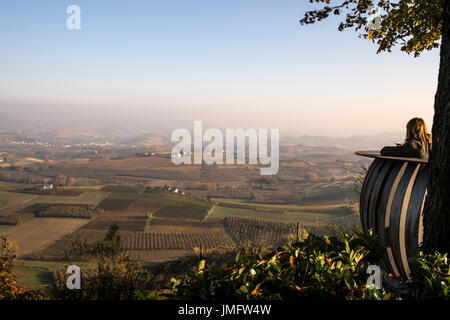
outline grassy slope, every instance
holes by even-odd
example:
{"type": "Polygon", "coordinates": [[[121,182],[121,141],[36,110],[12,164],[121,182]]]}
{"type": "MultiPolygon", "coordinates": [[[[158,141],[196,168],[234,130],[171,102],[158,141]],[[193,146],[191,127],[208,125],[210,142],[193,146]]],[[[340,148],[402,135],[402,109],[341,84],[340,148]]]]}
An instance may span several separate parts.
{"type": "Polygon", "coordinates": [[[61,196],[41,196],[40,195],[38,199],[34,199],[34,203],[61,203],[82,204],[86,204],[97,205],[102,199],[106,197],[109,193],[100,191],[87,191],[80,195],[75,197],[61,196]]]}
{"type": "Polygon", "coordinates": [[[22,203],[25,203],[36,197],[36,195],[21,193],[17,193],[5,191],[0,191],[0,209],[2,209],[15,205],[22,203]]]}
{"type": "Polygon", "coordinates": [[[12,214],[25,207],[37,203],[49,203],[72,204],[85,204],[96,205],[103,199],[110,193],[98,191],[87,191],[78,196],[57,196],[35,195],[20,193],[8,192],[0,191],[0,214],[12,214]]]}
{"type": "Polygon", "coordinates": [[[284,222],[291,222],[298,221],[303,224],[307,224],[316,222],[316,219],[322,221],[341,216],[348,214],[346,213],[331,213],[308,212],[300,211],[301,212],[287,211],[282,213],[258,211],[253,209],[232,208],[217,206],[214,211],[210,216],[212,218],[220,218],[224,217],[233,216],[251,218],[275,221],[284,222]]]}
{"type": "Polygon", "coordinates": [[[63,218],[35,218],[22,225],[18,225],[8,231],[7,236],[8,240],[16,242],[19,248],[19,257],[25,256],[36,250],[38,250],[55,241],[61,238],[65,235],[73,232],[85,224],[89,222],[89,219],[63,218]]]}
{"type": "Polygon", "coordinates": [[[253,218],[276,221],[285,222],[299,221],[306,224],[309,223],[313,223],[317,220],[323,221],[329,219],[345,216],[349,213],[343,204],[334,205],[312,206],[281,205],[271,204],[258,204],[245,202],[244,200],[224,199],[214,199],[218,204],[214,211],[210,216],[213,218],[220,218],[230,216],[253,218]],[[246,206],[239,208],[233,208],[219,205],[220,203],[227,204],[237,204],[240,206],[246,206]]]}
{"type": "Polygon", "coordinates": [[[11,225],[0,225],[0,234],[6,233],[9,230],[15,226],[11,225]]]}
{"type": "Polygon", "coordinates": [[[211,205],[199,199],[189,197],[185,197],[169,192],[159,192],[153,193],[147,192],[137,193],[130,189],[130,192],[125,192],[124,187],[121,188],[120,191],[111,193],[105,200],[106,201],[109,199],[128,201],[139,201],[139,204],[131,205],[133,204],[128,204],[124,210],[128,210],[129,206],[133,208],[137,206],[141,207],[143,213],[147,212],[145,203],[148,203],[148,207],[160,208],[154,216],[163,217],[198,219],[202,219],[206,214],[208,209],[211,205]]]}
{"type": "MultiPolygon", "coordinates": [[[[69,266],[66,262],[40,261],[24,260],[15,260],[16,273],[19,277],[19,283],[29,289],[33,289],[41,287],[45,285],[51,284],[53,281],[53,271],[64,270],[69,266]],[[22,271],[24,274],[23,276],[22,271]]],[[[74,263],[81,266],[82,264],[78,263],[74,263]]]]}

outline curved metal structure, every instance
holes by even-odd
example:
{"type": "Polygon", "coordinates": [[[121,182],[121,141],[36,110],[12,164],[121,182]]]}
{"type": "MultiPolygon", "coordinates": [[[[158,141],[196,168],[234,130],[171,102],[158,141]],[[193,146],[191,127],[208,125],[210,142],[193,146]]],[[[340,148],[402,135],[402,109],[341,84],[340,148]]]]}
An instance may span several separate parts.
{"type": "Polygon", "coordinates": [[[417,255],[419,246],[423,238],[423,217],[422,213],[427,192],[428,178],[428,161],[423,159],[385,157],[373,152],[357,152],[358,155],[375,158],[367,173],[362,187],[360,201],[360,217],[363,231],[367,234],[371,228],[378,237],[387,250],[387,254],[383,261],[386,270],[403,280],[408,279],[411,268],[408,259],[417,255]]]}

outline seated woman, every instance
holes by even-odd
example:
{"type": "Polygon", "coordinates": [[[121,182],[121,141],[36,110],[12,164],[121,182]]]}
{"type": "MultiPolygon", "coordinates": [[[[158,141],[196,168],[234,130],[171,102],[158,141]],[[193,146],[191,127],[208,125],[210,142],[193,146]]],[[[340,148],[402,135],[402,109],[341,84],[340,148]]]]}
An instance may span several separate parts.
{"type": "Polygon", "coordinates": [[[396,146],[388,146],[383,148],[379,153],[383,156],[406,157],[417,158],[427,158],[432,144],[431,134],[427,133],[427,128],[426,128],[424,120],[420,118],[412,118],[407,124],[406,139],[403,144],[396,146]]]}

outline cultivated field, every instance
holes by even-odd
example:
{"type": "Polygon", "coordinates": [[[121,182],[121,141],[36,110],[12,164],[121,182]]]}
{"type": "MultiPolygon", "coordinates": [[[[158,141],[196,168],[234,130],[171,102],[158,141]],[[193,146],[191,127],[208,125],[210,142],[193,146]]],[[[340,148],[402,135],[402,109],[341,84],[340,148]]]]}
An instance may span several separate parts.
{"type": "Polygon", "coordinates": [[[43,151],[41,147],[25,149],[21,146],[10,146],[2,159],[4,163],[0,168],[0,232],[7,233],[8,239],[18,242],[21,261],[20,269],[27,273],[25,283],[33,286],[48,283],[53,273],[66,277],[63,269],[66,263],[81,263],[72,250],[74,244],[103,240],[111,224],[119,226],[123,247],[129,251],[130,256],[146,264],[161,262],[198,252],[200,246],[205,250],[222,247],[257,246],[276,246],[296,236],[297,221],[300,225],[300,238],[308,232],[330,233],[360,225],[350,206],[358,201],[354,180],[361,170],[360,159],[348,151],[303,146],[297,142],[283,146],[280,150],[280,170],[276,176],[261,177],[259,165],[187,165],[175,166],[166,155],[172,146],[120,147],[76,147],[73,142],[71,148],[51,147],[43,151]],[[37,184],[51,183],[58,187],[51,192],[44,193],[33,189],[37,184]],[[169,187],[180,190],[178,194],[169,191],[169,187]],[[154,150],[157,156],[141,156],[151,154],[154,150]],[[75,215],[85,219],[73,219],[75,215]]]}
{"type": "Polygon", "coordinates": [[[33,195],[21,193],[2,191],[0,191],[0,210],[9,207],[30,201],[31,199],[35,198],[35,195],[33,195]]]}
{"type": "MultiPolygon", "coordinates": [[[[34,247],[28,251],[27,259],[50,261],[59,261],[79,258],[71,255],[71,249],[74,243],[101,241],[111,225],[118,225],[121,232],[123,248],[134,252],[163,250],[170,256],[179,256],[180,252],[192,252],[195,248],[202,247],[206,249],[228,246],[233,246],[233,242],[225,231],[220,219],[203,220],[212,204],[195,197],[187,197],[164,191],[157,192],[134,187],[116,186],[103,187],[101,192],[109,192],[97,205],[94,209],[103,210],[100,214],[94,217],[78,228],[69,232],[62,233],[59,239],[44,246],[34,247]],[[173,254],[167,250],[174,250],[173,254]]],[[[37,210],[43,210],[47,204],[36,204],[21,210],[33,213],[37,210]]],[[[151,257],[156,255],[141,253],[140,257],[151,257]]],[[[66,206],[63,204],[52,204],[53,207],[58,206],[66,206]]],[[[159,252],[158,260],[162,259],[159,252]]]]}
{"type": "MultiPolygon", "coordinates": [[[[287,192],[276,179],[262,180],[255,168],[221,168],[207,169],[188,167],[174,168],[164,160],[137,159],[136,162],[148,176],[149,188],[142,185],[105,185],[64,188],[64,193],[48,195],[19,193],[8,190],[0,190],[0,216],[18,217],[22,214],[32,214],[31,220],[20,225],[10,226],[0,225],[0,233],[7,232],[8,239],[19,243],[20,259],[25,259],[22,268],[28,274],[25,283],[37,286],[53,280],[55,274],[63,275],[61,270],[63,265],[84,260],[73,250],[74,244],[89,243],[103,240],[111,224],[119,226],[122,247],[129,252],[131,257],[147,265],[163,262],[198,252],[200,246],[204,250],[246,246],[273,247],[294,239],[297,231],[297,222],[300,223],[299,235],[302,239],[309,231],[318,232],[328,225],[354,223],[354,215],[346,198],[352,191],[350,183],[321,179],[332,171],[336,174],[348,174],[333,168],[316,170],[318,181],[292,183],[287,192]],[[84,211],[97,212],[82,219],[67,218],[68,212],[84,211]],[[166,184],[184,191],[184,195],[167,191],[166,184]],[[50,214],[54,215],[57,211],[62,213],[56,218],[40,218],[39,216],[50,214]],[[325,204],[320,202],[328,193],[331,200],[325,204]],[[182,188],[192,183],[192,188],[182,188]],[[145,164],[151,164],[149,168],[144,169],[145,164]],[[316,199],[321,205],[315,205],[316,199]]],[[[301,161],[291,161],[284,166],[284,175],[294,175],[309,168],[308,163],[301,161]]],[[[130,168],[128,159],[108,161],[110,173],[118,168],[130,168]]],[[[92,173],[104,164],[91,161],[86,170],[92,173]]],[[[128,179],[134,179],[131,172],[124,172],[128,179]]]]}
{"type": "MultiPolygon", "coordinates": [[[[162,233],[121,231],[121,241],[122,247],[126,250],[134,251],[157,250],[178,250],[191,251],[202,246],[206,249],[209,249],[233,245],[233,242],[225,232],[219,233],[209,233],[205,232],[195,233],[162,233]]],[[[28,255],[28,259],[50,261],[77,261],[81,259],[76,253],[71,252],[74,243],[78,243],[82,242],[91,243],[102,240],[106,234],[106,231],[81,229],[66,235],[62,238],[50,244],[42,250],[38,250],[28,255]]]]}
{"type": "Polygon", "coordinates": [[[120,230],[129,231],[144,231],[147,224],[147,219],[144,215],[136,216],[116,216],[104,215],[96,218],[92,220],[88,223],[82,227],[82,229],[93,230],[106,230],[112,225],[119,225],[120,230]]]}
{"type": "MultiPolygon", "coordinates": [[[[205,250],[225,246],[242,245],[247,242],[257,245],[275,244],[286,240],[293,231],[297,222],[303,225],[323,224],[352,214],[352,210],[346,205],[302,206],[291,204],[280,205],[249,202],[244,188],[225,188],[227,195],[233,195],[241,199],[215,198],[209,201],[193,196],[184,196],[166,191],[123,185],[121,186],[103,186],[100,191],[90,189],[77,196],[31,195],[16,193],[7,194],[8,204],[17,203],[12,208],[21,209],[9,215],[19,215],[20,212],[37,216],[54,213],[54,211],[73,211],[78,206],[78,210],[100,210],[89,219],[79,219],[63,218],[66,214],[58,218],[35,218],[21,225],[13,227],[3,227],[11,240],[18,242],[21,252],[20,256],[35,260],[56,261],[75,258],[68,255],[74,242],[90,242],[102,240],[111,224],[118,225],[122,233],[122,244],[124,248],[134,252],[163,250],[171,257],[170,250],[175,250],[172,255],[177,255],[181,252],[190,252],[201,245],[205,250]]],[[[153,257],[151,253],[141,253],[141,257],[153,257]]],[[[158,260],[162,259],[159,252],[158,260]]]]}
{"type": "Polygon", "coordinates": [[[205,232],[197,233],[149,233],[133,232],[135,233],[126,234],[126,239],[124,242],[124,247],[128,250],[179,250],[181,249],[188,250],[202,247],[206,249],[211,249],[221,247],[228,247],[233,245],[232,241],[226,233],[209,233],[205,232]]]}
{"type": "Polygon", "coordinates": [[[24,258],[29,254],[44,247],[49,244],[59,239],[65,235],[70,234],[89,221],[86,219],[62,218],[35,218],[24,224],[16,226],[7,231],[6,234],[8,240],[15,242],[19,248],[19,258],[24,258]]]}
{"type": "Polygon", "coordinates": [[[0,215],[6,215],[17,212],[26,207],[37,203],[56,204],[72,204],[91,205],[95,206],[110,193],[99,191],[87,191],[77,196],[55,196],[49,195],[29,194],[14,192],[10,192],[0,191],[0,199],[4,199],[4,204],[3,208],[0,208],[0,215]]]}
{"type": "Polygon", "coordinates": [[[105,211],[116,212],[121,212],[125,210],[132,204],[133,200],[134,199],[123,199],[105,198],[99,203],[97,207],[105,211]]]}
{"type": "Polygon", "coordinates": [[[348,205],[309,206],[292,206],[257,204],[252,204],[230,200],[218,202],[210,217],[213,218],[239,217],[284,222],[299,222],[302,224],[310,224],[318,221],[323,222],[353,213],[348,205]]]}
{"type": "MultiPolygon", "coordinates": [[[[293,236],[296,235],[296,224],[290,223],[277,222],[235,217],[229,217],[224,219],[224,224],[225,228],[235,242],[237,246],[251,246],[264,247],[268,246],[273,247],[284,244],[293,236]]],[[[302,229],[300,235],[300,241],[307,237],[307,232],[302,229]]]]}

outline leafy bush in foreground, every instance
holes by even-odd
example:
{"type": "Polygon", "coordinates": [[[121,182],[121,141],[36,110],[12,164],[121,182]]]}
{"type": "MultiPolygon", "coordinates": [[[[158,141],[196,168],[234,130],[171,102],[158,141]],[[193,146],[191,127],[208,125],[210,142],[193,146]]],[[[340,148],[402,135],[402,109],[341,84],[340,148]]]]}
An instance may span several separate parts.
{"type": "Polygon", "coordinates": [[[438,252],[426,255],[420,252],[418,257],[413,260],[414,267],[412,269],[411,278],[407,283],[407,285],[410,289],[410,296],[414,298],[425,299],[450,299],[450,262],[447,257],[447,254],[442,254],[438,252]]]}
{"type": "Polygon", "coordinates": [[[81,256],[87,257],[93,267],[92,276],[83,278],[82,290],[78,292],[66,289],[65,282],[57,283],[51,295],[51,299],[57,299],[68,300],[72,299],[89,300],[127,300],[137,298],[138,292],[148,288],[151,281],[151,276],[142,266],[139,262],[133,261],[123,249],[121,245],[121,237],[118,225],[111,225],[110,229],[103,240],[92,243],[77,243],[73,249],[81,256]]]}
{"type": "Polygon", "coordinates": [[[358,236],[341,233],[341,238],[334,237],[330,238],[311,235],[303,242],[291,243],[277,249],[268,255],[254,254],[241,259],[239,254],[226,268],[218,268],[202,260],[196,269],[180,279],[172,279],[172,288],[177,296],[184,299],[237,299],[242,300],[267,299],[288,300],[305,298],[324,299],[388,299],[397,298],[392,294],[386,293],[384,289],[376,290],[370,290],[366,284],[368,276],[367,269],[370,265],[375,264],[384,254],[384,249],[379,246],[376,237],[360,235],[358,236]]]}
{"type": "Polygon", "coordinates": [[[18,279],[15,273],[13,263],[16,257],[17,248],[9,241],[3,236],[0,239],[0,300],[7,300],[20,298],[23,293],[25,292],[25,288],[18,284],[18,279]]]}

